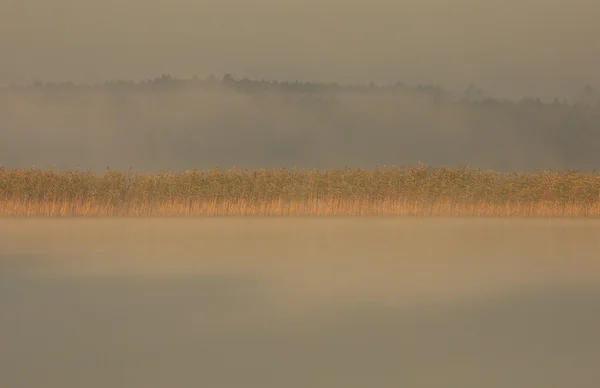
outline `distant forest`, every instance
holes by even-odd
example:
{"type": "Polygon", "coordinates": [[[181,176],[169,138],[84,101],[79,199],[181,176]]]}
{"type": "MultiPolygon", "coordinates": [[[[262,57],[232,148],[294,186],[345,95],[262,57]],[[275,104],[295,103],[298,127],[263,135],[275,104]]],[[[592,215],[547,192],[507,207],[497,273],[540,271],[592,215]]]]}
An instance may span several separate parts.
{"type": "MultiPolygon", "coordinates": [[[[219,79],[212,75],[202,79],[195,76],[189,79],[176,78],[164,73],[161,77],[139,81],[116,80],[90,85],[78,85],[72,82],[50,82],[34,81],[31,85],[25,86],[14,85],[3,89],[15,91],[22,90],[41,89],[49,91],[58,91],[94,89],[115,90],[159,91],[164,91],[210,89],[216,87],[226,87],[230,89],[249,93],[268,92],[286,92],[312,94],[342,93],[346,92],[365,93],[409,94],[427,97],[434,101],[468,101],[472,102],[497,101],[475,85],[471,85],[461,92],[446,90],[438,85],[422,84],[411,86],[401,82],[385,85],[377,85],[373,83],[366,85],[339,84],[335,82],[330,83],[265,80],[253,80],[246,78],[235,78],[228,73],[219,79]]],[[[588,84],[581,91],[574,100],[568,102],[563,98],[552,101],[554,105],[559,104],[563,105],[572,104],[596,105],[600,104],[600,91],[588,84]]],[[[527,96],[522,98],[520,102],[527,103],[537,103],[542,101],[534,96],[527,96]]]]}
{"type": "Polygon", "coordinates": [[[600,92],[587,85],[575,101],[555,100],[550,102],[528,97],[515,101],[496,99],[488,96],[479,88],[472,86],[459,93],[434,85],[347,85],[238,79],[231,76],[184,79],[164,76],[139,82],[115,81],[92,85],[35,82],[26,86],[9,86],[0,90],[0,166],[22,168],[55,166],[60,169],[132,168],[145,171],[182,170],[196,168],[262,168],[297,167],[302,169],[415,165],[420,162],[433,166],[471,166],[504,171],[543,169],[593,170],[600,167],[600,92]]]}

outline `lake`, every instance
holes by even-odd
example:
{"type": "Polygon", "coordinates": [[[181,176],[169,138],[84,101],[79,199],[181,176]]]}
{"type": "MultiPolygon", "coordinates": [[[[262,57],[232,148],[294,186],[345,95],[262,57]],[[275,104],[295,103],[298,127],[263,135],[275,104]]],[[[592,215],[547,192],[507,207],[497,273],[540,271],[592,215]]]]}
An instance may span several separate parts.
{"type": "Polygon", "coordinates": [[[0,219],[0,377],[4,387],[48,388],[277,387],[419,387],[496,388],[599,387],[600,374],[600,221],[571,219],[393,218],[274,218],[0,219]]]}

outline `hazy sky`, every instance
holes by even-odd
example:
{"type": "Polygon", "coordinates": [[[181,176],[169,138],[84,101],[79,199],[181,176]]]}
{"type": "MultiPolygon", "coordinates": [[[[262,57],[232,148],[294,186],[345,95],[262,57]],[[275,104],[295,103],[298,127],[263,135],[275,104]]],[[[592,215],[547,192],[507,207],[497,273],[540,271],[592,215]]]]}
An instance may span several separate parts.
{"type": "Polygon", "coordinates": [[[561,92],[585,83],[600,84],[600,46],[596,43],[600,32],[600,3],[596,0],[393,0],[54,0],[0,0],[0,83],[28,83],[35,79],[58,81],[93,82],[116,78],[137,80],[166,73],[182,77],[231,74],[256,78],[351,82],[438,82],[447,87],[464,87],[471,81],[500,93],[539,95],[561,92]]]}

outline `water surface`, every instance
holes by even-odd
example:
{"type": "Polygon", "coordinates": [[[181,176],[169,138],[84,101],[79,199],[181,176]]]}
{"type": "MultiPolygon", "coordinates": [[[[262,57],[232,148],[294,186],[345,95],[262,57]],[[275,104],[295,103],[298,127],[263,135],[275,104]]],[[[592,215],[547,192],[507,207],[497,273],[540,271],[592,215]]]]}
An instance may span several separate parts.
{"type": "Polygon", "coordinates": [[[0,221],[0,373],[4,386],[58,388],[81,387],[410,387],[597,387],[600,383],[600,328],[600,221],[586,220],[338,218],[174,219],[17,219],[0,221]]]}

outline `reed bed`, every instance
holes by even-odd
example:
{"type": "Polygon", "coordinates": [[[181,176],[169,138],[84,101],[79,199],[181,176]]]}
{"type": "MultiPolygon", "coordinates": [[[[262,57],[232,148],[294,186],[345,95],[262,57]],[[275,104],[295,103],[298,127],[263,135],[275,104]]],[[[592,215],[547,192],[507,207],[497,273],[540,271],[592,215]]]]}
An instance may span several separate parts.
{"type": "Polygon", "coordinates": [[[118,216],[475,216],[600,217],[600,177],[595,173],[536,171],[532,173],[509,174],[465,168],[456,169],[420,167],[365,170],[352,170],[302,171],[281,169],[273,170],[195,170],[177,173],[144,174],[132,171],[124,172],[109,170],[102,174],[78,171],[57,172],[53,170],[12,170],[0,168],[0,217],[70,217],[74,216],[95,217],[118,216]]]}

